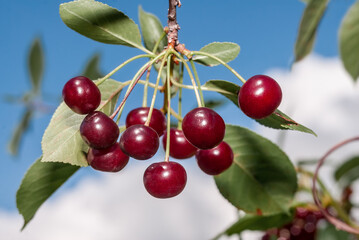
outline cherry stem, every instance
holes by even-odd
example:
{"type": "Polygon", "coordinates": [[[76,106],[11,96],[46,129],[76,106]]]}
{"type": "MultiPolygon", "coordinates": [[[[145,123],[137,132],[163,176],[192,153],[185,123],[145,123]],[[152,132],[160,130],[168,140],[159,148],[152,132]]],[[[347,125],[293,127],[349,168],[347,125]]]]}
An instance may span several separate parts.
{"type": "Polygon", "coordinates": [[[103,106],[100,106],[99,110],[103,109],[120,91],[125,87],[131,83],[131,81],[125,81],[127,82],[123,82],[121,86],[113,92],[109,98],[101,105],[103,106]]]}
{"type": "Polygon", "coordinates": [[[242,83],[245,83],[246,81],[241,75],[232,68],[229,65],[219,58],[211,54],[203,52],[197,51],[192,51],[190,55],[190,56],[195,55],[199,55],[206,56],[213,59],[217,61],[231,71],[238,79],[242,81],[242,83]]]}
{"type": "Polygon", "coordinates": [[[158,89],[161,76],[161,73],[164,67],[165,61],[166,63],[166,58],[169,56],[170,52],[168,50],[158,56],[161,56],[161,58],[164,53],[164,57],[162,58],[162,62],[158,71],[158,73],[156,83],[154,90],[154,92],[152,98],[151,104],[148,115],[147,119],[144,125],[149,126],[149,124],[151,119],[154,106],[156,98],[157,92],[158,89]]]}
{"type": "Polygon", "coordinates": [[[165,54],[163,53],[161,53],[150,61],[141,67],[139,71],[136,73],[134,77],[131,81],[131,83],[126,93],[124,98],[118,107],[115,111],[115,112],[109,117],[113,119],[117,114],[119,112],[120,112],[116,122],[118,122],[120,118],[121,114],[123,110],[124,105],[129,95],[132,91],[134,87],[140,80],[140,79],[145,72],[150,66],[165,54]]]}
{"type": "Polygon", "coordinates": [[[154,56],[148,54],[144,54],[142,55],[138,55],[127,60],[114,69],[112,71],[102,78],[97,82],[96,83],[97,86],[101,85],[102,83],[108,79],[118,71],[129,63],[137,59],[142,58],[148,57],[150,58],[154,56]]]}
{"type": "Polygon", "coordinates": [[[148,69],[146,76],[146,78],[144,86],[143,102],[142,106],[145,107],[147,106],[147,99],[148,93],[149,79],[152,66],[152,64],[148,69]]]}
{"type": "MultiPolygon", "coordinates": [[[[182,87],[179,87],[178,100],[178,114],[181,119],[182,119],[182,87]]],[[[181,71],[179,81],[181,85],[183,82],[184,65],[185,64],[181,63],[181,71]]],[[[180,121],[178,121],[178,126],[176,127],[180,130],[182,130],[182,120],[180,121]]],[[[171,83],[176,82],[176,81],[171,79],[171,83]]],[[[172,114],[174,115],[173,112],[172,114]]]]}
{"type": "Polygon", "coordinates": [[[201,85],[198,75],[194,62],[191,58],[190,60],[191,66],[194,73],[195,78],[196,80],[199,92],[199,93],[201,100],[202,105],[205,106],[205,102],[204,101],[202,89],[201,90],[201,85]]]}
{"type": "Polygon", "coordinates": [[[178,52],[174,51],[172,51],[173,53],[174,54],[181,60],[185,67],[190,77],[193,87],[193,88],[195,92],[196,99],[197,101],[198,107],[202,107],[201,101],[200,98],[198,91],[198,89],[196,85],[196,83],[192,74],[191,70],[185,60],[178,52]]]}
{"type": "Polygon", "coordinates": [[[170,130],[171,124],[170,126],[171,120],[170,122],[171,116],[171,96],[170,81],[171,75],[170,71],[171,71],[170,67],[171,63],[171,59],[172,55],[168,55],[167,60],[167,81],[166,79],[167,87],[167,110],[168,108],[167,115],[167,135],[166,144],[165,161],[167,162],[169,161],[170,143],[170,130]]]}
{"type": "Polygon", "coordinates": [[[314,173],[313,178],[313,182],[312,191],[315,204],[317,205],[319,209],[328,221],[336,227],[337,229],[345,231],[354,234],[358,235],[359,233],[359,229],[356,227],[348,225],[349,224],[353,225],[352,224],[348,217],[348,223],[344,223],[344,222],[334,217],[327,212],[322,205],[320,199],[319,199],[316,185],[318,177],[319,170],[321,166],[322,166],[329,155],[336,150],[345,145],[354,141],[358,141],[359,137],[354,137],[343,141],[336,145],[331,148],[319,161],[314,173]]]}
{"type": "MultiPolygon", "coordinates": [[[[170,111],[171,115],[175,117],[178,121],[180,124],[183,120],[183,119],[180,114],[176,113],[171,107],[170,111]]],[[[181,128],[177,128],[180,129],[181,131],[181,128]]]]}
{"type": "Polygon", "coordinates": [[[160,37],[155,44],[155,45],[152,51],[154,54],[157,52],[159,45],[164,37],[166,36],[166,32],[164,31],[161,35],[160,37]]]}

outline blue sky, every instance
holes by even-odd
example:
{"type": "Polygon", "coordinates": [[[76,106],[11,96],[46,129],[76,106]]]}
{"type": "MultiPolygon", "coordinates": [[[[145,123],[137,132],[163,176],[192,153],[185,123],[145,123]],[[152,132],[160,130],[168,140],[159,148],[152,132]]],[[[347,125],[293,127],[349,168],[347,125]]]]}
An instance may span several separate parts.
{"type": "MultiPolygon", "coordinates": [[[[57,103],[55,99],[61,95],[62,87],[67,80],[80,73],[87,59],[95,52],[101,53],[101,69],[105,72],[109,72],[117,65],[141,51],[127,47],[101,44],[80,35],[65,26],[59,17],[58,10],[59,4],[66,1],[54,1],[42,0],[28,1],[24,0],[10,1],[1,0],[2,6],[0,10],[2,34],[0,48],[1,83],[0,96],[10,94],[19,96],[30,88],[26,64],[27,51],[34,37],[40,36],[45,48],[45,68],[43,90],[51,98],[47,102],[54,107],[57,103]]],[[[239,43],[241,51],[237,59],[229,63],[246,78],[256,74],[261,74],[272,68],[282,68],[289,69],[293,56],[293,49],[299,22],[305,5],[298,0],[278,0],[272,1],[264,0],[190,1],[182,0],[183,7],[178,10],[178,21],[181,27],[180,40],[188,49],[196,50],[213,41],[226,41],[239,43]]],[[[0,158],[3,165],[0,169],[0,209],[7,211],[15,211],[15,193],[26,170],[41,154],[41,137],[50,119],[50,114],[37,115],[24,139],[19,156],[15,158],[10,156],[6,150],[6,144],[23,111],[23,106],[0,102],[2,112],[0,124],[0,158]]],[[[338,48],[337,32],[341,19],[354,0],[331,1],[319,30],[314,52],[323,56],[330,57],[338,56],[338,48]]],[[[123,11],[138,23],[137,11],[140,3],[144,10],[156,14],[165,25],[168,4],[166,0],[149,1],[131,0],[110,0],[104,2],[123,11]]],[[[224,67],[210,68],[199,67],[200,80],[219,79],[237,81],[224,67]]],[[[233,114],[233,106],[228,105],[218,110],[227,122],[251,127],[253,122],[240,113],[233,114]]],[[[127,80],[134,74],[138,65],[132,64],[116,75],[114,79],[127,80]]],[[[125,112],[141,104],[141,91],[137,91],[130,99],[125,112]]],[[[77,173],[65,187],[71,187],[86,174],[95,174],[90,168],[77,173]]],[[[194,95],[188,92],[185,98],[191,99],[194,95]]],[[[188,104],[186,110],[193,106],[188,104]]]]}

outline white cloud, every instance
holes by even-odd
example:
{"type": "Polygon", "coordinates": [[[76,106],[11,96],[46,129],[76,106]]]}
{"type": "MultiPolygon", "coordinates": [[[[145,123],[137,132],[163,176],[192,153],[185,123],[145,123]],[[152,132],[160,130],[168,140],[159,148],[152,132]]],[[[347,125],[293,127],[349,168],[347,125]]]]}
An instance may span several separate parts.
{"type": "MultiPolygon", "coordinates": [[[[188,180],[186,188],[182,194],[175,198],[167,200],[161,200],[151,197],[144,188],[142,182],[142,173],[150,163],[135,161],[119,174],[104,174],[99,178],[86,177],[79,182],[76,187],[63,192],[50,201],[44,204],[34,219],[23,232],[19,233],[22,222],[22,218],[15,213],[0,212],[0,237],[11,240],[39,240],[76,239],[98,240],[129,239],[133,240],[142,239],[169,239],[174,240],[179,239],[194,240],[210,239],[231,224],[236,218],[236,211],[219,193],[215,186],[213,179],[200,171],[193,160],[182,161],[188,173],[188,180]]],[[[278,69],[271,70],[267,74],[273,76],[281,84],[284,94],[283,102],[280,108],[287,113],[297,121],[311,128],[318,134],[317,138],[307,134],[288,131],[284,145],[284,149],[292,159],[318,158],[334,144],[359,133],[359,89],[345,72],[338,59],[328,59],[317,56],[311,56],[295,65],[291,72],[278,69]]],[[[276,141],[278,131],[261,127],[257,124],[256,131],[276,141]]],[[[339,155],[352,154],[358,145],[354,145],[341,151],[339,155]]],[[[244,240],[258,239],[258,234],[247,233],[244,240]]]]}

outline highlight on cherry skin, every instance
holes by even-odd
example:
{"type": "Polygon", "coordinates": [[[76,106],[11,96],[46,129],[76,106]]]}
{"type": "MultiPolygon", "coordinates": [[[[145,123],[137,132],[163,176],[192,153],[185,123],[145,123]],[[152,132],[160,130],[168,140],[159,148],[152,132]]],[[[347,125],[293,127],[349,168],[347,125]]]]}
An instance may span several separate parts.
{"type": "Polygon", "coordinates": [[[282,98],[282,92],[280,87],[278,83],[272,78],[268,76],[264,75],[255,75],[246,81],[241,88],[239,92],[238,99],[238,103],[243,113],[250,117],[254,119],[261,119],[267,117],[273,113],[277,109],[281,102],[282,98]]]}
{"type": "Polygon", "coordinates": [[[123,169],[127,164],[129,160],[129,156],[128,156],[124,153],[122,151],[118,142],[116,142],[116,143],[108,148],[102,149],[96,149],[90,148],[87,155],[87,160],[90,166],[95,169],[100,171],[109,172],[117,172],[123,169]]]}
{"type": "Polygon", "coordinates": [[[187,180],[187,175],[185,170],[181,164],[174,162],[168,162],[164,161],[164,162],[153,163],[145,170],[143,178],[144,185],[149,194],[157,198],[170,198],[176,196],[182,192],[185,187],[187,180]]]}
{"type": "Polygon", "coordinates": [[[203,107],[199,107],[194,109],[187,113],[183,119],[182,125],[182,129],[184,134],[186,138],[191,144],[200,149],[210,149],[218,145],[223,140],[225,133],[225,123],[220,115],[213,110],[209,108],[203,107]]]}
{"type": "Polygon", "coordinates": [[[140,124],[136,124],[138,125],[133,125],[126,129],[122,134],[120,138],[120,146],[123,152],[133,158],[139,160],[147,160],[155,155],[159,147],[159,139],[158,135],[156,131],[150,127],[140,124]]]}
{"type": "Polygon", "coordinates": [[[83,76],[78,76],[71,79],[64,85],[63,89],[62,94],[64,101],[69,108],[76,113],[81,114],[87,114],[92,112],[96,110],[96,108],[100,105],[101,99],[101,94],[98,88],[95,83],[88,78],[83,76]]]}
{"type": "MultiPolygon", "coordinates": [[[[134,109],[129,112],[126,118],[126,128],[127,128],[133,125],[139,124],[143,124],[147,121],[148,115],[150,108],[148,107],[140,107],[135,109],[134,109]]],[[[157,133],[159,137],[161,137],[166,129],[167,124],[165,115],[159,110],[155,108],[153,108],[151,119],[149,123],[149,127],[153,128],[157,133]]]]}
{"type": "MultiPolygon", "coordinates": [[[[174,158],[177,159],[186,159],[191,157],[196,153],[197,149],[197,148],[190,143],[185,137],[182,130],[175,128],[171,128],[170,131],[170,142],[169,155],[174,158]]],[[[163,138],[162,137],[162,142],[164,150],[166,150],[167,134],[167,132],[165,132],[163,138]]]]}
{"type": "Polygon", "coordinates": [[[223,172],[229,168],[232,164],[234,156],[231,147],[227,143],[223,141],[217,146],[211,149],[203,150],[198,150],[196,154],[196,157],[197,163],[201,170],[206,173],[210,175],[217,175],[223,172]]]}
{"type": "Polygon", "coordinates": [[[91,148],[100,149],[107,148],[115,144],[119,136],[119,129],[116,123],[109,117],[104,113],[99,111],[95,111],[87,115],[82,122],[80,126],[80,133],[82,137],[86,144],[88,144],[91,148]]]}

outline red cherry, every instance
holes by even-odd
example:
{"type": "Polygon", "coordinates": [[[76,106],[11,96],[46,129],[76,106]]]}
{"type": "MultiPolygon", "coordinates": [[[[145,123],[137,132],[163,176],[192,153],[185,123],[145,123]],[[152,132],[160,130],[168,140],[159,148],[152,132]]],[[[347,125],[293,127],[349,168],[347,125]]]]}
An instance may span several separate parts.
{"type": "Polygon", "coordinates": [[[241,109],[246,115],[254,119],[259,119],[267,117],[273,113],[277,109],[281,102],[282,96],[282,92],[280,87],[276,81],[270,77],[265,75],[256,75],[247,80],[243,85],[240,90],[238,98],[238,102],[241,109]]]}
{"type": "MultiPolygon", "coordinates": [[[[169,153],[171,157],[178,159],[186,159],[191,157],[196,153],[197,149],[197,148],[192,145],[185,137],[183,133],[184,132],[180,130],[175,128],[171,128],[170,131],[170,151],[169,153]]],[[[162,141],[164,149],[165,151],[166,149],[167,135],[167,132],[165,132],[162,141]]]]}
{"type": "Polygon", "coordinates": [[[203,107],[199,107],[194,109],[188,113],[186,115],[183,119],[182,126],[183,132],[187,140],[196,147],[200,149],[210,149],[216,146],[223,140],[225,133],[225,124],[221,116],[211,109],[203,107]]]}
{"type": "MultiPolygon", "coordinates": [[[[132,109],[134,110],[130,111],[126,118],[126,128],[131,127],[129,126],[140,124],[144,124],[147,120],[148,115],[150,108],[148,107],[139,107],[141,108],[132,109]]],[[[159,110],[154,108],[152,112],[151,120],[149,124],[149,127],[153,128],[157,133],[159,137],[163,135],[163,134],[166,129],[166,118],[164,114],[159,110]]]]}
{"type": "Polygon", "coordinates": [[[119,129],[116,123],[109,117],[105,114],[98,111],[96,111],[91,113],[86,116],[81,124],[80,129],[80,133],[83,139],[91,148],[100,149],[107,148],[115,144],[118,138],[119,134],[119,129]]]}
{"type": "Polygon", "coordinates": [[[173,162],[161,162],[157,163],[152,163],[145,171],[143,179],[144,185],[146,189],[153,197],[160,198],[170,198],[180,194],[183,190],[186,184],[187,179],[187,175],[185,169],[179,163],[173,162]]]}
{"type": "Polygon", "coordinates": [[[70,109],[79,114],[87,114],[94,111],[99,105],[101,101],[101,94],[98,88],[95,83],[86,77],[82,76],[78,76],[71,79],[65,84],[63,89],[62,94],[64,101],[70,109]]]}
{"type": "Polygon", "coordinates": [[[145,160],[150,158],[155,155],[158,149],[159,145],[159,138],[157,132],[151,128],[147,126],[138,124],[131,126],[124,131],[120,138],[120,146],[123,152],[135,159],[140,160],[145,160]]]}
{"type": "Polygon", "coordinates": [[[91,167],[95,169],[100,171],[111,172],[117,172],[124,168],[127,164],[129,160],[129,156],[123,153],[120,147],[119,143],[115,143],[115,144],[108,148],[104,149],[94,149],[90,148],[88,153],[87,156],[87,160],[91,167]]]}
{"type": "Polygon", "coordinates": [[[211,149],[205,150],[198,150],[196,154],[196,157],[198,165],[201,169],[204,172],[210,175],[216,175],[221,173],[230,167],[233,161],[233,152],[231,148],[227,143],[223,141],[217,146],[211,149]]]}

